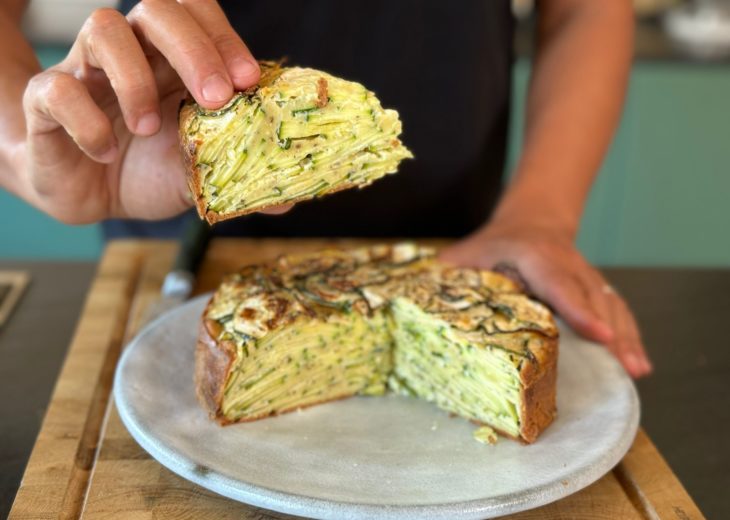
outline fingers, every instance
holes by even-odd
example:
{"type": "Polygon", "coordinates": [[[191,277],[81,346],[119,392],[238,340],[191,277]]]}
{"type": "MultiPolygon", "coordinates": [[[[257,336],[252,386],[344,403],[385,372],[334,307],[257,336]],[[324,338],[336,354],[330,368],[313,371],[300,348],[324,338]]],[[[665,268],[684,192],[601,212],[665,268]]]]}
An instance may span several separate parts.
{"type": "Polygon", "coordinates": [[[609,350],[613,352],[633,377],[640,377],[651,372],[652,368],[647,355],[643,348],[638,327],[632,313],[622,298],[605,280],[600,273],[587,265],[581,272],[581,277],[591,305],[597,315],[610,324],[614,334],[610,341],[604,342],[609,350]]]}
{"type": "Polygon", "coordinates": [[[582,290],[586,297],[588,307],[592,309],[593,313],[605,326],[611,333],[601,337],[590,338],[605,344],[609,344],[615,340],[616,334],[615,328],[612,325],[610,306],[605,294],[601,289],[607,285],[596,271],[594,274],[592,267],[586,264],[576,270],[576,277],[581,286],[582,290]]]}
{"type": "Polygon", "coordinates": [[[529,277],[528,282],[535,295],[552,305],[557,312],[564,318],[569,325],[586,338],[603,343],[611,342],[614,335],[610,327],[593,310],[584,287],[575,277],[565,274],[559,274],[557,272],[540,276],[529,277]]]}
{"type": "Polygon", "coordinates": [[[221,9],[216,2],[200,0],[144,0],[135,7],[127,18],[114,9],[101,9],[94,11],[84,25],[67,59],[61,64],[60,69],[82,80],[98,103],[105,107],[108,98],[117,102],[129,131],[145,137],[156,133],[162,127],[158,95],[180,88],[179,80],[184,84],[199,103],[207,108],[219,108],[231,98],[234,88],[245,89],[256,83],[260,73],[258,65],[243,42],[230,25],[221,9]],[[114,99],[99,90],[96,71],[101,71],[108,91],[113,90],[114,99]],[[172,80],[175,85],[170,85],[169,73],[159,76],[159,69],[172,70],[181,78],[172,80]],[[162,77],[168,78],[164,85],[158,84],[162,77]]]}
{"type": "Polygon", "coordinates": [[[586,338],[602,343],[617,357],[629,374],[633,377],[639,377],[649,374],[653,368],[642,346],[638,327],[632,314],[620,296],[612,290],[605,290],[608,286],[600,275],[594,280],[592,276],[588,282],[584,274],[581,278],[566,276],[559,280],[545,279],[539,283],[540,293],[534,288],[536,295],[549,302],[568,324],[586,338]]]}
{"type": "MultiPolygon", "coordinates": [[[[28,134],[32,143],[42,136],[63,128],[83,152],[98,162],[105,163],[113,162],[118,152],[117,145],[111,123],[107,116],[98,106],[83,83],[71,75],[52,69],[33,78],[26,89],[24,100],[28,134]]],[[[45,157],[55,159],[60,151],[46,150],[45,157]]],[[[49,144],[58,141],[50,140],[49,144]]]]}
{"type": "Polygon", "coordinates": [[[285,204],[281,205],[275,206],[262,210],[261,213],[273,215],[278,215],[286,213],[291,210],[294,206],[294,204],[285,204]]]}
{"type": "Polygon", "coordinates": [[[587,293],[580,279],[574,274],[575,258],[571,255],[566,255],[562,252],[549,251],[539,254],[532,252],[523,254],[516,262],[516,266],[534,294],[542,300],[548,303],[565,319],[568,324],[582,335],[592,340],[604,343],[609,341],[614,337],[610,328],[594,311],[589,301],[587,293]]]}
{"type": "Polygon", "coordinates": [[[442,251],[439,259],[460,265],[476,265],[491,269],[496,263],[507,261],[515,265],[535,296],[553,307],[573,329],[586,338],[602,343],[614,354],[633,377],[639,377],[652,372],[651,364],[643,347],[637,324],[630,310],[624,301],[606,282],[602,275],[588,263],[572,245],[554,241],[540,243],[531,235],[521,236],[499,235],[495,238],[488,235],[476,235],[442,251]]]}
{"type": "Polygon", "coordinates": [[[587,297],[587,293],[579,280],[572,275],[563,262],[554,261],[561,256],[557,254],[551,263],[545,255],[537,254],[528,248],[500,248],[499,241],[490,248],[482,246],[474,247],[467,241],[452,246],[440,252],[439,259],[448,263],[463,265],[480,265],[484,267],[493,268],[496,263],[508,259],[515,264],[520,274],[528,284],[532,293],[543,301],[549,303],[566,321],[570,326],[589,339],[603,343],[610,342],[614,338],[611,329],[593,310],[587,297]]]}
{"type": "Polygon", "coordinates": [[[652,366],[646,353],[643,348],[638,328],[632,314],[625,304],[619,297],[614,297],[614,304],[612,309],[613,321],[616,325],[617,335],[615,346],[619,358],[632,376],[637,377],[648,375],[652,370],[652,366]]]}
{"type": "Polygon", "coordinates": [[[551,304],[570,326],[586,338],[602,343],[617,357],[629,374],[633,377],[640,377],[651,372],[652,368],[641,342],[638,327],[630,310],[621,297],[606,282],[602,275],[581,258],[566,259],[557,265],[546,264],[533,258],[533,262],[528,262],[530,269],[523,269],[523,275],[528,276],[528,282],[536,296],[551,304]]]}
{"type": "Polygon", "coordinates": [[[236,89],[243,90],[255,85],[259,81],[260,70],[257,62],[239,36],[230,25],[224,13],[217,2],[194,0],[178,0],[197,21],[213,42],[221,56],[236,89]]]}
{"type": "Polygon", "coordinates": [[[639,377],[649,374],[652,370],[652,366],[643,347],[638,327],[634,318],[629,308],[620,296],[614,292],[607,292],[606,297],[609,302],[611,321],[616,331],[615,340],[607,346],[614,352],[630,374],[634,377],[639,377]]]}
{"type": "Polygon", "coordinates": [[[99,9],[92,14],[84,25],[71,53],[80,53],[84,62],[94,68],[103,69],[115,93],[127,127],[133,132],[143,136],[152,135],[159,130],[161,122],[157,87],[154,75],[146,56],[133,31],[123,15],[113,9],[99,9]]]}
{"type": "MultiPolygon", "coordinates": [[[[230,73],[218,48],[211,37],[189,11],[179,3],[168,0],[146,0],[138,4],[129,15],[129,21],[137,36],[144,46],[150,46],[158,50],[169,62],[178,74],[194,98],[205,108],[217,108],[223,105],[232,97],[234,88],[230,73]]],[[[209,27],[217,26],[215,37],[219,45],[226,50],[226,58],[235,69],[239,79],[243,71],[240,65],[234,64],[236,51],[243,52],[245,45],[235,43],[236,36],[224,16],[209,6],[197,5],[194,10],[203,16],[203,22],[209,27]]]]}

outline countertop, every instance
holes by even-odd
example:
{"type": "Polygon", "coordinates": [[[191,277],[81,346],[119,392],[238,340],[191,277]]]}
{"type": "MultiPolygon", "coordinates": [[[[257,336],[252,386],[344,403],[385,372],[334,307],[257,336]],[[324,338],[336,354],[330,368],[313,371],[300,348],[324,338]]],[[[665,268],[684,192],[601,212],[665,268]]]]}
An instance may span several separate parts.
{"type": "Polygon", "coordinates": [[[31,280],[16,309],[0,332],[0,519],[7,516],[43,418],[45,410],[74,330],[83,302],[96,268],[92,262],[16,262],[0,261],[0,270],[23,270],[29,272],[31,280]]]}
{"type": "MultiPolygon", "coordinates": [[[[730,342],[717,331],[717,326],[730,318],[730,269],[720,270],[628,268],[612,268],[604,271],[612,282],[634,307],[656,370],[654,375],[637,383],[642,401],[642,424],[707,518],[727,518],[730,512],[725,494],[730,485],[730,446],[725,440],[730,437],[730,408],[723,403],[730,392],[730,342]]],[[[0,262],[0,269],[27,269],[32,275],[31,285],[15,313],[0,334],[0,431],[0,519],[7,514],[36,435],[87,289],[96,267],[89,263],[36,263],[0,262]]]]}

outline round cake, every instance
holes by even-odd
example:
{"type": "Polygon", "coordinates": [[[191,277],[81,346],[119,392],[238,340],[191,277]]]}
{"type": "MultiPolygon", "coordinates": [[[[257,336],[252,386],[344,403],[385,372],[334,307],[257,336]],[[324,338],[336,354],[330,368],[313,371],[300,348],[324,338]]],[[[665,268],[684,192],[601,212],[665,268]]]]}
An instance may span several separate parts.
{"type": "Polygon", "coordinates": [[[221,425],[258,419],[354,395],[380,395],[390,390],[428,401],[445,410],[524,442],[532,443],[554,418],[559,333],[548,308],[524,294],[513,280],[491,271],[454,267],[438,262],[434,250],[408,243],[348,250],[332,250],[300,255],[283,256],[271,262],[246,267],[225,278],[204,311],[196,353],[195,384],[201,403],[221,425]]]}

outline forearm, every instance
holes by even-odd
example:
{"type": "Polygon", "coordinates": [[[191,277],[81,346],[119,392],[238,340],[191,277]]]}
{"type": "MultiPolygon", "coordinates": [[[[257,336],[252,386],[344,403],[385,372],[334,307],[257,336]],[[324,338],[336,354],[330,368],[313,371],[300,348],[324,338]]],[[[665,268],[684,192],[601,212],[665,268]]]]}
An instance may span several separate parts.
{"type": "Polygon", "coordinates": [[[24,90],[30,78],[40,71],[40,66],[31,47],[19,29],[24,2],[11,2],[0,0],[0,68],[3,72],[0,76],[0,125],[0,186],[26,199],[32,198],[28,184],[18,173],[22,165],[23,148],[25,140],[26,129],[22,101],[24,90]]]}
{"type": "Polygon", "coordinates": [[[500,264],[509,263],[520,275],[533,295],[548,304],[573,328],[586,338],[603,343],[614,353],[633,377],[649,374],[652,368],[642,344],[637,324],[626,304],[607,282],[600,272],[591,266],[575,247],[574,240],[585,200],[618,120],[629,71],[632,46],[633,16],[629,0],[546,0],[541,4],[540,45],[535,62],[529,94],[524,149],[512,182],[489,223],[476,233],[442,252],[441,258],[451,263],[491,269],[500,264]]]}
{"type": "Polygon", "coordinates": [[[523,150],[512,181],[494,214],[492,222],[538,225],[562,229],[573,238],[578,228],[585,201],[619,119],[629,74],[633,44],[633,13],[629,1],[598,2],[591,0],[554,0],[541,3],[538,30],[538,48],[529,88],[523,150]]]}

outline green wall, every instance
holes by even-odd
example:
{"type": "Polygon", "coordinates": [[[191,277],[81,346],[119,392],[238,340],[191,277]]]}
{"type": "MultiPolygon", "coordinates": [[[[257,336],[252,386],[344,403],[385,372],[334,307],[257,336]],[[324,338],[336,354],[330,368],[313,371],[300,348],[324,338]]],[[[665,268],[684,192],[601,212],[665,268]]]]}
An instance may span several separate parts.
{"type": "MultiPolygon", "coordinates": [[[[730,165],[730,68],[672,62],[662,63],[640,62],[635,65],[623,120],[588,203],[578,242],[580,248],[592,262],[603,265],[661,265],[730,266],[730,239],[726,230],[730,222],[730,177],[725,171],[730,165]]],[[[102,249],[101,237],[97,226],[67,226],[54,221],[0,190],[0,218],[7,224],[0,226],[0,257],[86,259],[97,257],[102,249]]],[[[514,163],[520,147],[524,102],[530,62],[521,59],[515,66],[514,77],[513,119],[511,127],[510,162],[514,163]]],[[[47,47],[38,49],[43,66],[48,66],[63,58],[66,49],[47,47]]]]}
{"type": "Polygon", "coordinates": [[[0,192],[0,259],[8,258],[19,259],[47,259],[86,260],[98,258],[102,249],[102,237],[98,226],[69,226],[58,222],[1,189],[0,192]]]}
{"type": "MultiPolygon", "coordinates": [[[[730,266],[730,234],[726,231],[730,223],[730,175],[726,174],[730,166],[730,67],[671,62],[662,63],[640,62],[634,65],[623,119],[591,195],[583,218],[578,245],[590,260],[601,265],[657,265],[730,266]]],[[[509,162],[514,163],[520,148],[525,95],[529,73],[529,63],[523,60],[516,64],[509,162]]]]}

